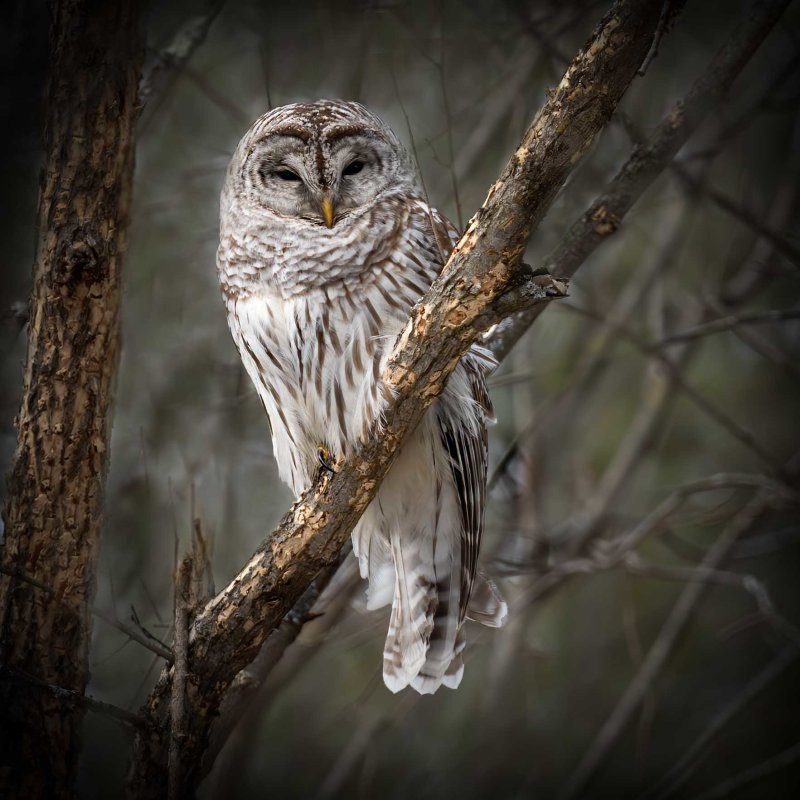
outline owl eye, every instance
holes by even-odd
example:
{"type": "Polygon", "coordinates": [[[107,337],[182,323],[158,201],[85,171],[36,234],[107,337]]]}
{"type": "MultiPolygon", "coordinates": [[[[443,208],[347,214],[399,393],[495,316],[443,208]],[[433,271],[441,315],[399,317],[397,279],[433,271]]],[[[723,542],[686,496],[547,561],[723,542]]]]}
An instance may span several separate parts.
{"type": "Polygon", "coordinates": [[[288,169],[278,169],[273,172],[273,175],[284,181],[301,181],[300,176],[293,171],[288,169]]]}
{"type": "Polygon", "coordinates": [[[362,170],[365,165],[363,161],[358,160],[354,160],[343,169],[342,174],[344,176],[349,176],[354,175],[362,171],[362,170]]]}

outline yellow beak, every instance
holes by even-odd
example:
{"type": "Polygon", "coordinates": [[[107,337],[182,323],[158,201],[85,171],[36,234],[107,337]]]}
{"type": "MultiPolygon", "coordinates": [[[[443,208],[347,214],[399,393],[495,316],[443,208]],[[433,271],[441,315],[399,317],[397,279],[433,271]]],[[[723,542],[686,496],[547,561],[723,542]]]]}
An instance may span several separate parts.
{"type": "Polygon", "coordinates": [[[328,228],[333,228],[335,210],[333,203],[329,196],[324,196],[322,202],[322,210],[325,222],[328,228]]]}

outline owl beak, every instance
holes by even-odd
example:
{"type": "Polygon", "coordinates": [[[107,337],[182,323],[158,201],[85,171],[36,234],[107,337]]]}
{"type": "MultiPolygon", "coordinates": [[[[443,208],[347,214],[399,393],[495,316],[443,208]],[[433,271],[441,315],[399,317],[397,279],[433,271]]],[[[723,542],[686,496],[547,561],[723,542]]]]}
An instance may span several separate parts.
{"type": "Polygon", "coordinates": [[[322,210],[324,219],[327,227],[332,229],[334,222],[335,209],[333,202],[330,197],[326,195],[322,200],[322,210]]]}

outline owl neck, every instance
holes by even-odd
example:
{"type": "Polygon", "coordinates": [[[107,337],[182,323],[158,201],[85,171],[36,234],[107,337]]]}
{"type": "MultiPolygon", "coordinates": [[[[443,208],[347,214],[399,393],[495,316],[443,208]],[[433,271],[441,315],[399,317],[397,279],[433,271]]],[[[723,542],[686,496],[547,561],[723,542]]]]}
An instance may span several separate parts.
{"type": "Polygon", "coordinates": [[[397,244],[407,215],[407,204],[399,197],[386,197],[361,213],[343,216],[331,229],[304,219],[264,215],[244,226],[230,218],[223,220],[217,263],[224,293],[240,297],[263,291],[278,293],[286,299],[318,292],[329,295],[337,293],[344,286],[351,289],[361,284],[369,284],[390,256],[397,244]]]}

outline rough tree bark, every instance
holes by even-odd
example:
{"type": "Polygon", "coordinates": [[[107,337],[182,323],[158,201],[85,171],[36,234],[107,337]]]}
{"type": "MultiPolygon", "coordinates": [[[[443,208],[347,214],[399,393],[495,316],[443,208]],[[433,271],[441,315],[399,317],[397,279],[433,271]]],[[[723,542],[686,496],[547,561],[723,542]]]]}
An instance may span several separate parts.
{"type": "MultiPolygon", "coordinates": [[[[648,53],[663,3],[659,0],[620,0],[599,24],[586,46],[577,54],[560,83],[533,122],[436,282],[415,309],[396,345],[384,378],[398,397],[387,411],[385,427],[332,475],[322,475],[289,512],[231,584],[207,604],[194,621],[191,630],[187,714],[182,761],[186,768],[182,784],[187,795],[196,782],[199,760],[207,744],[209,730],[223,696],[238,672],[250,663],[265,640],[320,570],[333,563],[351,530],[377,490],[403,440],[442,389],[456,362],[483,331],[512,313],[564,293],[561,286],[547,276],[536,277],[519,261],[532,231],[541,220],[559,188],[608,119],[648,53]]],[[[169,714],[173,669],[164,670],[143,710],[146,726],[137,736],[128,790],[133,797],[162,796],[168,775],[169,714]]]]}
{"type": "Polygon", "coordinates": [[[93,594],[110,436],[109,414],[119,340],[120,271],[125,248],[134,159],[133,137],[142,46],[138,29],[137,0],[57,0],[52,4],[49,36],[51,59],[46,112],[45,161],[40,194],[38,244],[34,266],[23,396],[17,423],[18,441],[8,485],[2,563],[52,588],[53,595],[8,575],[0,576],[0,760],[0,794],[7,798],[70,797],[76,770],[82,707],[46,687],[55,686],[83,694],[89,675],[90,603],[93,594]]]}
{"type": "MultiPolygon", "coordinates": [[[[733,28],[733,34],[723,45],[694,84],[688,94],[675,104],[646,140],[638,146],[613,179],[591,205],[571,226],[556,248],[544,258],[539,268],[558,277],[570,278],[593,251],[617,231],[623,219],[643,193],[663,172],[689,138],[724,97],[742,70],[782,15],[791,0],[759,0],[738,18],[733,28]]],[[[541,313],[542,308],[531,308],[513,315],[503,322],[493,338],[491,349],[498,359],[502,359],[541,313]]]]}

